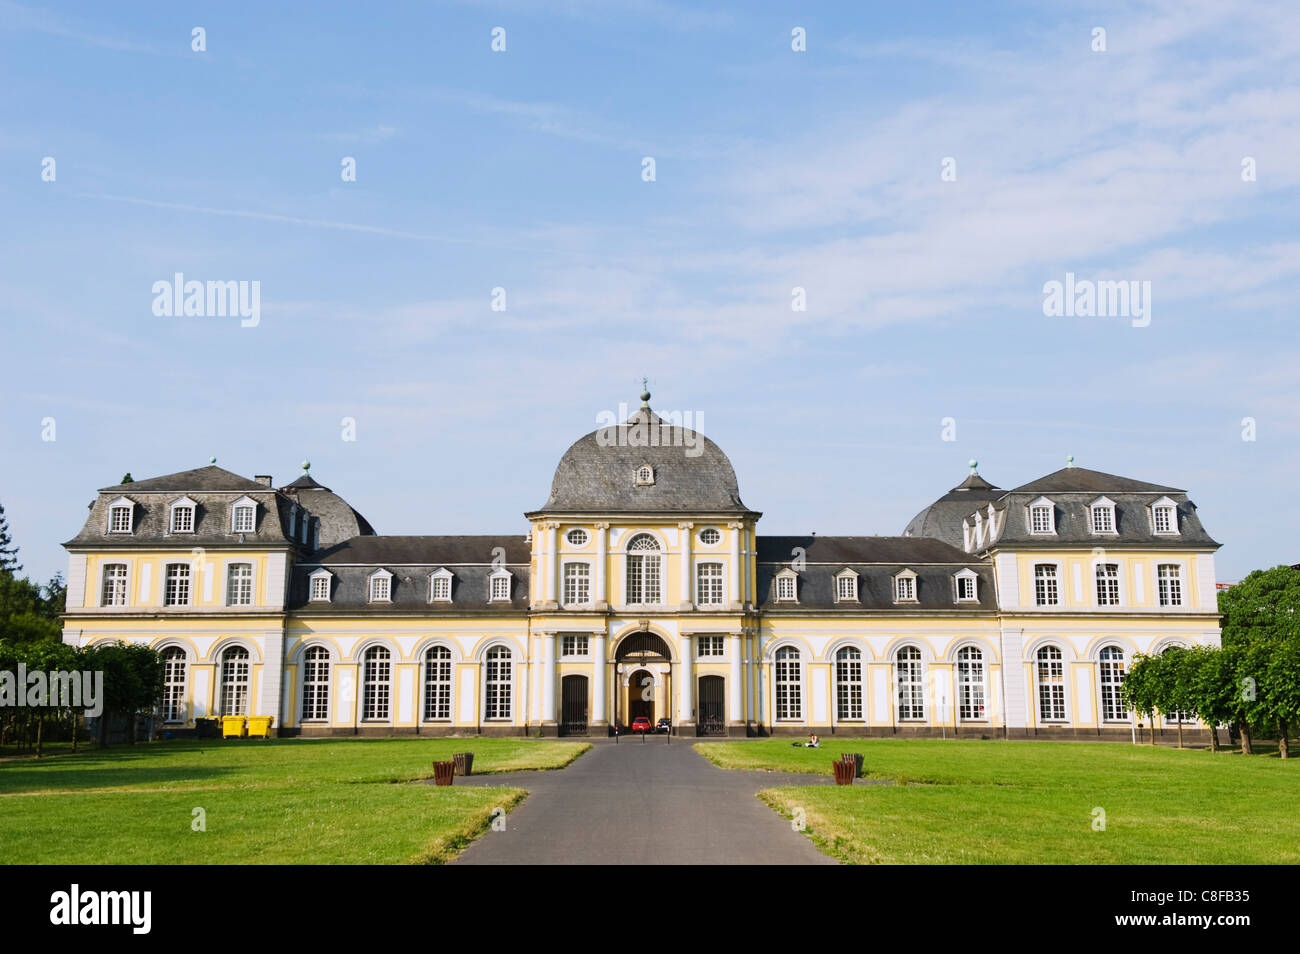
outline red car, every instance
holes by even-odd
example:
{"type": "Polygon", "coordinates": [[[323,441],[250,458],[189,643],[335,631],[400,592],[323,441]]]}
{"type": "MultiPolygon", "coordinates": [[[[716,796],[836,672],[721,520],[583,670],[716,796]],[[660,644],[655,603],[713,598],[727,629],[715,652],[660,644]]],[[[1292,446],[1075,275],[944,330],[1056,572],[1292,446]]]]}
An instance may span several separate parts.
{"type": "Polygon", "coordinates": [[[644,717],[635,717],[631,725],[631,731],[635,733],[638,732],[646,733],[652,730],[651,724],[648,718],[644,717]]]}

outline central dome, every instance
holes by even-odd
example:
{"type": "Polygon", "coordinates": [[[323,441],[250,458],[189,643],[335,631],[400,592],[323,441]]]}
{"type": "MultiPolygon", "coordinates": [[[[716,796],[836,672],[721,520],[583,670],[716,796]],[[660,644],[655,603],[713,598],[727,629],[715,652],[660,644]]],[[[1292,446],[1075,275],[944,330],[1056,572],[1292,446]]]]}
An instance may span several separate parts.
{"type": "Polygon", "coordinates": [[[550,496],[541,512],[736,512],[749,512],[740,498],[735,471],[725,454],[710,440],[693,430],[665,421],[645,404],[623,423],[600,428],[577,441],[565,452],[555,471],[550,496]]]}

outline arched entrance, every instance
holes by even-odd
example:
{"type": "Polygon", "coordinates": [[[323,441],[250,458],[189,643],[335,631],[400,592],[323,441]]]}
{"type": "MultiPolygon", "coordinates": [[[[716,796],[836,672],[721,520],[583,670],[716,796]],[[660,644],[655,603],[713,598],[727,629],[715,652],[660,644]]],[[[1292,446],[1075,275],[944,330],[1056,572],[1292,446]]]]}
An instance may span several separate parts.
{"type": "Polygon", "coordinates": [[[671,716],[671,652],[667,643],[658,635],[647,630],[639,630],[631,633],[620,641],[615,653],[619,690],[615,700],[617,724],[628,728],[636,718],[645,717],[653,727],[660,716],[671,716]]]}
{"type": "Polygon", "coordinates": [[[699,678],[699,718],[697,724],[697,735],[726,735],[726,730],[724,702],[725,698],[725,686],[724,677],[717,675],[704,675],[699,678]]]}
{"type": "Polygon", "coordinates": [[[565,675],[562,680],[561,722],[559,728],[559,735],[588,735],[588,681],[585,675],[565,675]]]}

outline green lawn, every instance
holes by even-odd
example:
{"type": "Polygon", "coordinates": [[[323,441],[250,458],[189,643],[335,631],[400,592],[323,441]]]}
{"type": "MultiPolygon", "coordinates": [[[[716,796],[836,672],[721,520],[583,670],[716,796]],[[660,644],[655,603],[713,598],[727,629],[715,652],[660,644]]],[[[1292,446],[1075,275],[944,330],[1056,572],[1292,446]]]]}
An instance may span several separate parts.
{"type": "Polygon", "coordinates": [[[794,748],[785,740],[698,744],[697,750],[724,768],[831,774],[830,762],[846,751],[864,752],[866,777],[895,780],[896,786],[782,787],[762,791],[759,797],[787,816],[802,813],[810,836],[823,852],[852,863],[947,864],[951,863],[1216,864],[1300,864],[1300,760],[1121,744],[870,739],[826,742],[817,750],[794,748]],[[1104,810],[1105,830],[1094,830],[1095,808],[1104,810]]]}
{"type": "Polygon", "coordinates": [[[588,748],[588,744],[517,739],[181,741],[139,744],[36,759],[10,759],[0,762],[0,863],[250,864],[267,863],[440,863],[450,858],[490,823],[495,809],[508,810],[526,794],[515,788],[398,784],[432,776],[431,761],[450,759],[453,752],[474,751],[474,774],[563,767],[588,748]],[[205,810],[206,831],[192,831],[195,807],[205,810]]]}

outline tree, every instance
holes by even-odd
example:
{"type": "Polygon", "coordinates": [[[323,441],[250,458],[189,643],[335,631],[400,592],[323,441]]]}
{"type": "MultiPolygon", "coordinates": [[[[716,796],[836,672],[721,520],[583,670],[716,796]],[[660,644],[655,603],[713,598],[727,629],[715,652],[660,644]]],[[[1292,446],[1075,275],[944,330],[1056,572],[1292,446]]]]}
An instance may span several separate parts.
{"type": "Polygon", "coordinates": [[[119,483],[121,484],[125,484],[134,483],[133,478],[130,472],[127,472],[123,477],[119,483]]]}
{"type": "MultiPolygon", "coordinates": [[[[1243,685],[1239,677],[1240,651],[1235,648],[1209,647],[1203,646],[1187,650],[1190,659],[1188,677],[1190,684],[1191,706],[1201,720],[1211,727],[1211,751],[1219,751],[1217,726],[1221,724],[1244,724],[1247,720],[1247,699],[1250,684],[1243,685]]],[[[1251,754],[1249,733],[1242,736],[1243,754],[1251,754]]]]}
{"type": "Polygon", "coordinates": [[[1154,712],[1159,709],[1163,678],[1161,657],[1136,654],[1121,686],[1121,693],[1127,707],[1145,717],[1151,727],[1151,744],[1155,745],[1154,712]]]}
{"type": "Polygon", "coordinates": [[[118,643],[102,643],[92,647],[85,653],[82,664],[85,669],[104,672],[103,710],[100,720],[100,745],[107,746],[110,720],[114,715],[125,717],[127,721],[129,742],[135,743],[136,715],[142,711],[151,710],[161,701],[164,687],[164,666],[161,656],[155,651],[141,644],[118,643]]]}
{"type": "Polygon", "coordinates": [[[23,566],[17,561],[18,548],[13,544],[3,506],[0,504],[0,572],[14,573],[21,570],[23,566]]]}
{"type": "Polygon", "coordinates": [[[1195,711],[1195,693],[1193,688],[1198,658],[1185,647],[1176,646],[1165,649],[1160,655],[1158,705],[1162,714],[1177,714],[1177,746],[1183,748],[1183,714],[1195,711]]]}
{"type": "MultiPolygon", "coordinates": [[[[1223,646],[1240,652],[1238,674],[1253,698],[1245,700],[1247,717],[1238,725],[1245,741],[1253,727],[1276,727],[1279,737],[1279,749],[1284,758],[1289,754],[1287,735],[1300,719],[1292,702],[1295,686],[1287,681],[1296,644],[1300,641],[1300,572],[1285,565],[1254,571],[1238,584],[1219,594],[1219,607],[1223,617],[1223,646]]],[[[1248,740],[1242,750],[1250,750],[1248,740]]]]}

